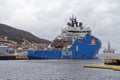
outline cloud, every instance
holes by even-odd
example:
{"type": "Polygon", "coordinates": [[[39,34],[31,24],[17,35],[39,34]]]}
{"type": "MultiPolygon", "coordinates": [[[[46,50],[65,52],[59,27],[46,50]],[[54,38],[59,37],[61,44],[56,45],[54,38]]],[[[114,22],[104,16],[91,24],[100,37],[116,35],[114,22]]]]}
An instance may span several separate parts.
{"type": "Polygon", "coordinates": [[[24,1],[18,0],[0,0],[0,20],[1,22],[12,26],[17,28],[32,32],[34,34],[39,37],[47,39],[52,40],[60,33],[61,28],[62,28],[66,27],[66,23],[71,15],[73,14],[73,15],[77,16],[78,20],[80,20],[85,24],[83,25],[91,27],[93,35],[94,35],[101,39],[104,47],[106,43],[107,45],[107,41],[110,41],[113,45],[114,48],[118,49],[118,51],[120,51],[119,49],[120,37],[119,39],[120,27],[119,29],[120,21],[120,1],[118,0],[22,0],[24,1]]]}

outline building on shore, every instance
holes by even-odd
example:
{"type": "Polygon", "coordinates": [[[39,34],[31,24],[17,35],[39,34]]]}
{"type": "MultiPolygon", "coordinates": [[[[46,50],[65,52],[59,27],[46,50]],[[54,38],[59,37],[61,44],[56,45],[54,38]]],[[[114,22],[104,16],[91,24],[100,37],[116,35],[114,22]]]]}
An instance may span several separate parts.
{"type": "Polygon", "coordinates": [[[20,44],[21,43],[18,44],[17,42],[9,40],[6,35],[5,37],[1,37],[0,40],[0,51],[2,51],[4,53],[16,53],[17,52],[18,53],[23,52],[29,50],[38,50],[46,48],[48,45],[47,44],[43,44],[39,43],[41,44],[37,43],[32,43],[25,39],[22,40],[24,41],[20,44]]]}

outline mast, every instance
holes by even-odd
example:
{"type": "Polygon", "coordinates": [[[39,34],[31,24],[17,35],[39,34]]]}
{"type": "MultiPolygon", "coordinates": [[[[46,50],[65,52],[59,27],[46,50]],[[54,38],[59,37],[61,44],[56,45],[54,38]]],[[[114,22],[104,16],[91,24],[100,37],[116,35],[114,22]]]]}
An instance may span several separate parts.
{"type": "Polygon", "coordinates": [[[82,30],[83,26],[82,27],[83,23],[81,22],[77,22],[77,18],[76,17],[75,18],[73,14],[71,18],[70,16],[70,22],[67,23],[68,26],[75,27],[80,27],[82,30]]]}
{"type": "Polygon", "coordinates": [[[108,50],[112,49],[111,48],[110,42],[108,42],[108,50]]]}

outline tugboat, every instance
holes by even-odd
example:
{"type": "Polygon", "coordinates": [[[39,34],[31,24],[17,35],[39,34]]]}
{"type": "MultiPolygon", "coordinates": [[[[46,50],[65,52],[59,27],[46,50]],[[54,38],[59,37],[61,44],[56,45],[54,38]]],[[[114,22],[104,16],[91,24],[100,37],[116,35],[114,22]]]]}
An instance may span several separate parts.
{"type": "Polygon", "coordinates": [[[61,34],[57,36],[49,46],[49,49],[47,50],[29,50],[27,55],[29,59],[89,59],[96,58],[96,56],[98,53],[101,47],[101,41],[97,38],[96,37],[91,35],[91,29],[88,27],[83,26],[83,23],[81,22],[77,22],[77,21],[76,17],[72,16],[70,19],[70,22],[67,23],[67,27],[62,30],[61,34]]]}

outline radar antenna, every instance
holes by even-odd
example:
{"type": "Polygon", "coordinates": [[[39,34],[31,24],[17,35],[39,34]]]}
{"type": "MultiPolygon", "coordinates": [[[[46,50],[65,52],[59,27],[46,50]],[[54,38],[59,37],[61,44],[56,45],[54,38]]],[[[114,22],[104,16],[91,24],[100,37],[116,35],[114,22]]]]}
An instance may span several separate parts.
{"type": "Polygon", "coordinates": [[[77,22],[77,18],[72,15],[72,17],[70,17],[70,22],[67,23],[68,26],[75,27],[76,26],[77,27],[84,28],[82,27],[83,23],[81,22],[77,22]]]}

